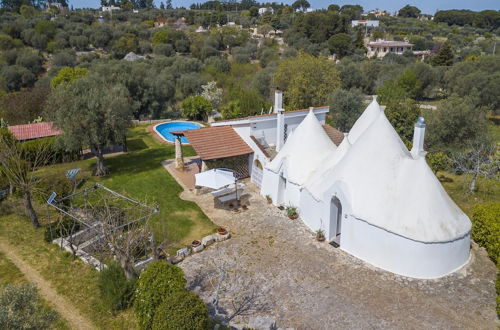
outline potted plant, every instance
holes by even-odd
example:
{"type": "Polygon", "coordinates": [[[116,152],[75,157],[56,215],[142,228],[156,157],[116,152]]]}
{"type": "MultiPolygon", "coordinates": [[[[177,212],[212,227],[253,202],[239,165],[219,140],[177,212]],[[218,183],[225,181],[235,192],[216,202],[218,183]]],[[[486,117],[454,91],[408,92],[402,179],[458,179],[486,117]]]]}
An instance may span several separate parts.
{"type": "Polygon", "coordinates": [[[228,205],[229,209],[232,209],[234,205],[232,204],[234,203],[229,203],[228,205]]]}
{"type": "Polygon", "coordinates": [[[298,216],[297,209],[296,207],[289,206],[291,207],[287,207],[286,210],[287,214],[290,219],[297,219],[299,215],[298,216]]]}
{"type": "Polygon", "coordinates": [[[272,199],[270,195],[267,195],[265,196],[268,203],[269,204],[273,203],[272,202],[272,199]]]}
{"type": "Polygon", "coordinates": [[[227,235],[228,232],[227,231],[224,227],[220,226],[217,229],[217,234],[222,235],[227,235]]]}
{"type": "Polygon", "coordinates": [[[243,210],[247,210],[248,208],[246,204],[243,204],[242,207],[243,210]]]}
{"type": "Polygon", "coordinates": [[[192,243],[191,247],[194,253],[202,251],[204,247],[201,242],[200,240],[193,240],[192,243]]]}
{"type": "Polygon", "coordinates": [[[321,242],[325,241],[325,237],[324,230],[320,229],[319,228],[316,232],[316,237],[317,241],[321,242]]]}

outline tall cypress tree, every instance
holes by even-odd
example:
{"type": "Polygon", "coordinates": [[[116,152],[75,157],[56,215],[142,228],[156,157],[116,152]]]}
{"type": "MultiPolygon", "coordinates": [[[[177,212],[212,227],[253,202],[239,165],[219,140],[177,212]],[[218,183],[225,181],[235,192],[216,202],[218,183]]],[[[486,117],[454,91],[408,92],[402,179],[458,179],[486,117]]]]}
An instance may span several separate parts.
{"type": "Polygon", "coordinates": [[[452,66],[454,57],[453,51],[449,42],[445,42],[443,46],[439,49],[438,53],[431,59],[431,64],[435,66],[452,66]]]}

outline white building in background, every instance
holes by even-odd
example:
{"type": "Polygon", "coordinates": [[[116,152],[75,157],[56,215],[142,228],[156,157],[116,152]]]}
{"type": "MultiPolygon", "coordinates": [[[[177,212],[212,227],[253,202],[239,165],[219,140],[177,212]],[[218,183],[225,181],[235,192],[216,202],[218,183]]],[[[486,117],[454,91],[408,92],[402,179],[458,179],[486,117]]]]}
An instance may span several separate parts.
{"type": "MultiPolygon", "coordinates": [[[[408,150],[384,114],[384,109],[374,100],[356,122],[347,136],[338,146],[329,142],[323,133],[320,119],[312,112],[297,126],[273,159],[265,166],[261,194],[272,196],[274,204],[297,206],[303,222],[314,231],[323,229],[328,240],[336,243],[343,250],[375,266],[401,275],[418,278],[437,278],[448,274],[463,266],[469,258],[471,222],[449,197],[427,164],[423,148],[425,125],[421,117],[415,126],[413,149],[408,150]]],[[[282,129],[278,119],[277,128],[282,129]]]]}
{"type": "Polygon", "coordinates": [[[262,7],[258,9],[259,16],[260,15],[262,15],[268,12],[272,14],[274,13],[274,9],[271,7],[262,7]]]}
{"type": "Polygon", "coordinates": [[[112,6],[102,6],[101,9],[102,12],[108,12],[117,11],[121,10],[121,8],[116,6],[110,5],[112,6]]]}
{"type": "Polygon", "coordinates": [[[406,41],[388,41],[378,39],[380,40],[368,42],[366,46],[368,50],[366,56],[369,57],[373,57],[375,56],[379,58],[383,57],[389,53],[393,53],[398,55],[402,55],[406,51],[412,49],[413,44],[406,41]]]}
{"type": "Polygon", "coordinates": [[[379,21],[377,20],[352,20],[351,23],[352,27],[360,26],[371,27],[379,27],[379,21]]]}

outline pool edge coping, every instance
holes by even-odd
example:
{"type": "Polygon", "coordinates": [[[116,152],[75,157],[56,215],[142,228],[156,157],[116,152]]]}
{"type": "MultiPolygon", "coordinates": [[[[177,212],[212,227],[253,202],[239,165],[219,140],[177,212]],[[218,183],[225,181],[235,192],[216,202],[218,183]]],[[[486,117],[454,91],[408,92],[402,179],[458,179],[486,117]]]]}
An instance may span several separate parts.
{"type": "MultiPolygon", "coordinates": [[[[185,123],[195,123],[200,125],[201,126],[200,128],[206,127],[205,125],[201,123],[196,121],[176,120],[174,121],[167,121],[160,123],[154,124],[153,129],[153,130],[162,141],[168,143],[166,144],[174,145],[175,143],[168,140],[161,134],[159,132],[157,129],[158,126],[163,124],[170,123],[174,123],[178,122],[185,123]]],[[[183,143],[181,142],[182,145],[192,145],[189,143],[183,143]]]]}

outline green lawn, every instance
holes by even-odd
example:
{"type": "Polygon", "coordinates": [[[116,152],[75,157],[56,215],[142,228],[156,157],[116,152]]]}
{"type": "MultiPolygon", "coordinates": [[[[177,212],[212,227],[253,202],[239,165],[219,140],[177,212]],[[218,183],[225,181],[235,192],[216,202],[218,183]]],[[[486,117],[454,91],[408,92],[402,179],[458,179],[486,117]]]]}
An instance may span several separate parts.
{"type": "MultiPolygon", "coordinates": [[[[23,283],[27,281],[23,274],[4,254],[0,252],[0,291],[4,289],[6,285],[12,284],[17,285],[23,283]]],[[[64,319],[59,318],[54,325],[55,329],[69,329],[69,327],[64,319]]],[[[48,302],[42,300],[44,305],[49,306],[48,302]]]]}
{"type": "Polygon", "coordinates": [[[477,190],[474,194],[468,193],[468,188],[470,181],[470,176],[466,175],[456,175],[445,172],[438,172],[438,177],[445,189],[458,206],[470,217],[472,208],[478,204],[493,202],[498,202],[500,194],[500,183],[492,179],[479,178],[476,186],[477,190]]]}
{"type": "MultiPolygon", "coordinates": [[[[130,153],[112,157],[106,159],[106,165],[112,173],[108,176],[100,178],[91,177],[87,183],[98,182],[131,198],[142,200],[149,204],[159,204],[160,214],[154,217],[153,222],[156,226],[157,232],[162,235],[166,232],[170,248],[177,248],[189,244],[192,240],[201,238],[214,230],[215,226],[195,203],[182,200],[178,196],[183,189],[160,164],[162,160],[174,158],[175,154],[174,146],[161,144],[155,141],[147,131],[145,125],[130,129],[128,143],[130,153]]],[[[57,165],[44,169],[47,174],[63,176],[66,170],[76,167],[83,169],[83,176],[89,177],[95,163],[94,159],[57,165]]],[[[191,147],[187,146],[183,148],[185,156],[191,156],[195,154],[191,147]]]]}
{"type": "MultiPolygon", "coordinates": [[[[194,239],[200,239],[205,235],[214,231],[215,226],[195,203],[182,200],[178,195],[183,190],[161,165],[161,161],[174,157],[175,153],[174,147],[158,143],[148,133],[144,125],[129,130],[129,153],[106,158],[106,164],[112,172],[109,176],[98,178],[89,176],[96,160],[87,160],[46,167],[39,172],[43,175],[64,177],[65,171],[77,167],[82,169],[80,176],[88,178],[86,185],[98,182],[129,197],[145,201],[150,204],[158,204],[161,212],[153,218],[153,222],[162,234],[166,233],[171,251],[188,244],[194,239]]],[[[105,308],[100,301],[97,283],[98,272],[79,260],[74,260],[69,253],[60,250],[58,246],[46,243],[43,239],[44,229],[34,230],[27,219],[19,215],[23,208],[15,199],[12,201],[14,213],[4,211],[4,215],[0,215],[0,236],[16,248],[21,258],[40,272],[45,279],[62,295],[72,301],[86,317],[93,321],[96,326],[103,329],[136,329],[135,320],[131,310],[114,315],[105,308]]],[[[0,254],[0,288],[3,283],[14,283],[22,280],[18,269],[0,254]]],[[[55,219],[54,213],[43,202],[36,205],[40,213],[42,224],[55,219]]],[[[185,156],[195,155],[191,147],[184,147],[185,156]]],[[[65,328],[62,324],[57,328],[65,328]]]]}

